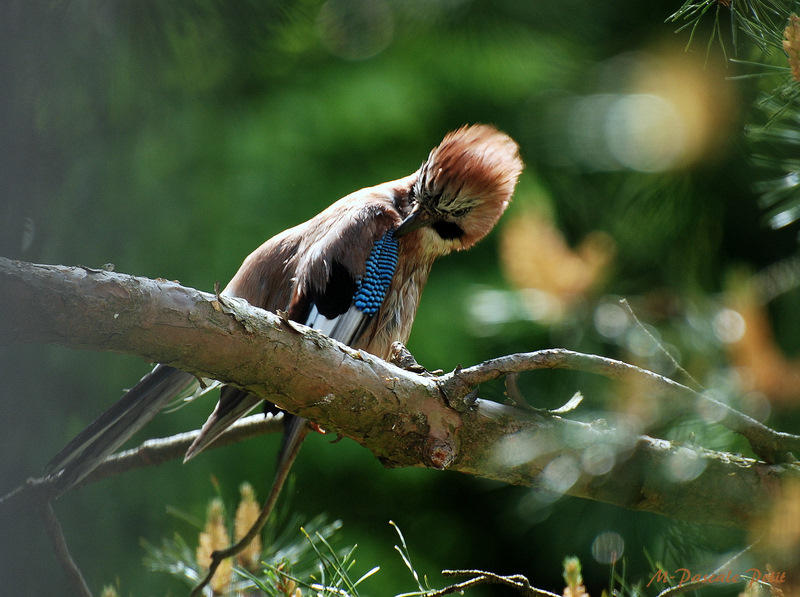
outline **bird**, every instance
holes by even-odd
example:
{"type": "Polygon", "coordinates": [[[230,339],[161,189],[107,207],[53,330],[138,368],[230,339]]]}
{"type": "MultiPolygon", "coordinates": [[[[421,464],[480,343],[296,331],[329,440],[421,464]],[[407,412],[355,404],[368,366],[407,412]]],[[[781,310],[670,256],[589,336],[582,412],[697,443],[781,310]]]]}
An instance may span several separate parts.
{"type": "MultiPolygon", "coordinates": [[[[516,141],[490,124],[473,124],[449,132],[412,175],[350,193],[304,223],[277,234],[253,251],[219,295],[243,300],[267,310],[283,311],[288,319],[316,329],[349,346],[388,360],[394,342],[407,343],[422,291],[435,260],[454,251],[468,250],[491,231],[511,201],[523,164],[516,141]]],[[[46,466],[59,495],[73,488],[177,396],[202,393],[207,387],[193,375],[164,364],[159,364],[69,443],[46,466]]],[[[223,386],[216,406],[184,457],[192,459],[236,421],[261,403],[261,398],[231,385],[223,386]]],[[[309,429],[304,419],[284,413],[284,435],[277,466],[284,466],[309,429]]]]}

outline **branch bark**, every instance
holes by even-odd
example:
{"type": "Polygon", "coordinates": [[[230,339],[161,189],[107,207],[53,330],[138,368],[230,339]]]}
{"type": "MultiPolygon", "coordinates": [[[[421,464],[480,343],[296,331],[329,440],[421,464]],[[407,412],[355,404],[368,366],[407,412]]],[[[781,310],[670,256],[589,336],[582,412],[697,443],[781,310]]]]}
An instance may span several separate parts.
{"type": "MultiPolygon", "coordinates": [[[[0,258],[0,302],[8,316],[0,320],[0,345],[36,342],[133,354],[242,387],[367,447],[387,466],[424,466],[454,470],[491,479],[592,499],[680,519],[724,525],[744,525],[764,512],[786,478],[799,476],[793,464],[775,464],[673,443],[608,427],[600,422],[588,424],[477,399],[465,399],[475,383],[514,371],[557,367],[589,369],[603,375],[623,370],[630,375],[643,375],[656,384],[663,383],[620,362],[556,350],[512,356],[439,377],[415,374],[334,341],[317,332],[240,301],[225,299],[162,280],[153,280],[79,267],[33,265],[0,258]],[[615,464],[608,472],[589,474],[586,460],[600,448],[615,464]],[[678,465],[698,472],[678,480],[665,473],[678,465]]],[[[794,436],[778,437],[766,434],[783,449],[794,446],[794,436]]],[[[665,380],[684,393],[692,390],[665,380]]]]}

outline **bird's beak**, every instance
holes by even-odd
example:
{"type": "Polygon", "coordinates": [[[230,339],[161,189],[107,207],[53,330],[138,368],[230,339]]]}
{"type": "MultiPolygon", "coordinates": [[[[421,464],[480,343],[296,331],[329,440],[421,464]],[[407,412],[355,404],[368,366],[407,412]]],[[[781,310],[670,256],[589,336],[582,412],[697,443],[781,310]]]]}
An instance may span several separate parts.
{"type": "Polygon", "coordinates": [[[396,238],[407,234],[412,231],[432,225],[434,221],[433,217],[418,205],[412,212],[399,226],[394,232],[394,237],[396,238]]]}

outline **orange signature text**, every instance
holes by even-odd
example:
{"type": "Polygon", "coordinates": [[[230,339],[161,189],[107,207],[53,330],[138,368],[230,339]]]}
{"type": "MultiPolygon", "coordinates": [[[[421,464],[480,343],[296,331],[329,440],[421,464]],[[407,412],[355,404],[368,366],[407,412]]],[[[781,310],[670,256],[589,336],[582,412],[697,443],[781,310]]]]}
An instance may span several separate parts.
{"type": "Polygon", "coordinates": [[[687,568],[677,568],[672,575],[666,570],[658,569],[647,584],[648,588],[653,582],[671,584],[676,582],[679,587],[687,583],[696,584],[721,584],[747,582],[749,587],[756,583],[761,582],[769,584],[781,584],[785,582],[785,572],[767,571],[762,571],[756,568],[751,568],[740,574],[732,571],[703,574],[694,574],[687,568]]]}

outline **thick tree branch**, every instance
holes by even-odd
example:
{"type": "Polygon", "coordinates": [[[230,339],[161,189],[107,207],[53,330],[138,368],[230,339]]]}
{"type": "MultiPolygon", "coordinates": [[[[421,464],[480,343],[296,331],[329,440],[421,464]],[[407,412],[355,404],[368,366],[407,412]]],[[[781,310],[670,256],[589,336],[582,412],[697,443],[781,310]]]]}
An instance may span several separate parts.
{"type": "MultiPolygon", "coordinates": [[[[728,525],[743,525],[764,511],[785,478],[799,474],[794,464],[776,465],[632,434],[600,424],[586,424],[480,400],[468,403],[463,398],[474,383],[515,370],[508,362],[481,365],[438,378],[411,373],[248,304],[185,288],[175,283],[80,268],[35,265],[0,259],[0,301],[8,316],[0,320],[0,344],[40,342],[134,354],[242,387],[367,447],[387,465],[437,467],[607,502],[631,509],[651,511],[674,518],[728,525]],[[608,472],[590,474],[586,458],[600,448],[615,464],[608,472]],[[676,479],[665,472],[677,468],[696,472],[676,479]]],[[[592,356],[553,351],[515,357],[535,363],[538,354],[546,367],[592,368],[592,356]]],[[[608,376],[605,363],[596,370],[608,376]]]]}

